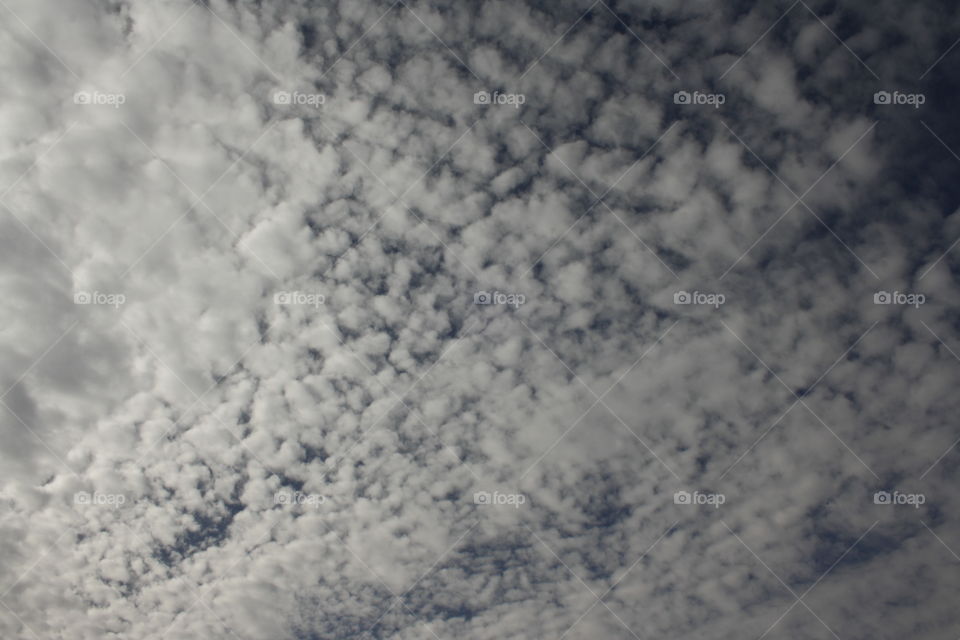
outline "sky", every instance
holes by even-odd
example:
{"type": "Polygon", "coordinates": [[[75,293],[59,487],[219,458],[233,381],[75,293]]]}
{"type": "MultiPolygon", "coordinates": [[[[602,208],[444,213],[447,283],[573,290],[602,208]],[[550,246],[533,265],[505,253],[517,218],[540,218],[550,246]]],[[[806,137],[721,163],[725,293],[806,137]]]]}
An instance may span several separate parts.
{"type": "Polygon", "coordinates": [[[960,238],[959,9],[954,2],[573,0],[507,2],[244,0],[0,0],[0,637],[19,640],[700,639],[960,639],[960,428],[960,238]]]}

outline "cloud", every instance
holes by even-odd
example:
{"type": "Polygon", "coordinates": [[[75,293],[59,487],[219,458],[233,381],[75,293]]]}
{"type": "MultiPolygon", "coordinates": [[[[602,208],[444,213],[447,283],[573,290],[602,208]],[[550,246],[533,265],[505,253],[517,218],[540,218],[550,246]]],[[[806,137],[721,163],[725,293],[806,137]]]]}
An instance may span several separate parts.
{"type": "Polygon", "coordinates": [[[0,388],[1,628],[5,637],[67,638],[638,637],[955,637],[960,624],[950,604],[960,538],[951,481],[957,473],[955,283],[957,129],[952,117],[955,12],[919,5],[894,10],[865,3],[711,7],[665,3],[401,3],[386,5],[173,1],[52,4],[7,0],[0,138],[0,236],[3,248],[0,388]]]}

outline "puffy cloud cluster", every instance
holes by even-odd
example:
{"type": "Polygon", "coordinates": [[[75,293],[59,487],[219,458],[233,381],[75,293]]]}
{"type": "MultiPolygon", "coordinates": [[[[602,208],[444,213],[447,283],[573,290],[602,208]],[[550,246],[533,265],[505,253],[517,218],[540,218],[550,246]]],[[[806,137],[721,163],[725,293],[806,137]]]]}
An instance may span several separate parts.
{"type": "Polygon", "coordinates": [[[959,132],[954,117],[957,10],[944,4],[792,3],[555,2],[397,3],[112,0],[106,3],[0,0],[3,82],[0,88],[0,296],[0,629],[4,638],[500,638],[957,637],[960,623],[949,596],[960,587],[957,399],[960,365],[957,313],[959,132]]]}

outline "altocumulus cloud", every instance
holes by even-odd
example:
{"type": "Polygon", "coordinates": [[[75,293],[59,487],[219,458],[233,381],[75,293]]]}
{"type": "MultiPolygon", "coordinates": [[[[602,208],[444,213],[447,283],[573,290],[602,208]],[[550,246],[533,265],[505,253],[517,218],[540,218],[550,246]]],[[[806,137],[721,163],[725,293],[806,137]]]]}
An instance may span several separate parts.
{"type": "Polygon", "coordinates": [[[955,119],[960,18],[951,3],[849,3],[497,2],[113,1],[103,3],[1,0],[0,309],[0,627],[4,638],[229,638],[287,640],[366,638],[957,638],[960,624],[952,596],[960,587],[957,398],[960,368],[957,304],[959,131],[955,119]]]}

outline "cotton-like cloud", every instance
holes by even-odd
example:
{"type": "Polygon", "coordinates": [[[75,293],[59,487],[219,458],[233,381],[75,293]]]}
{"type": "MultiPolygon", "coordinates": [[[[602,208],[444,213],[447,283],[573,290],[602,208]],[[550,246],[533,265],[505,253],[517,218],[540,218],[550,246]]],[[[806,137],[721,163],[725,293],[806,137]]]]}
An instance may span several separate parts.
{"type": "Polygon", "coordinates": [[[0,487],[0,627],[7,638],[516,638],[956,637],[960,624],[950,604],[960,539],[951,480],[958,470],[953,388],[960,377],[955,317],[957,131],[951,115],[957,12],[947,7],[809,3],[712,7],[666,3],[351,3],[134,1],[64,4],[4,0],[0,232],[3,247],[0,487]],[[883,92],[925,97],[922,106],[874,99],[883,92]]]}

